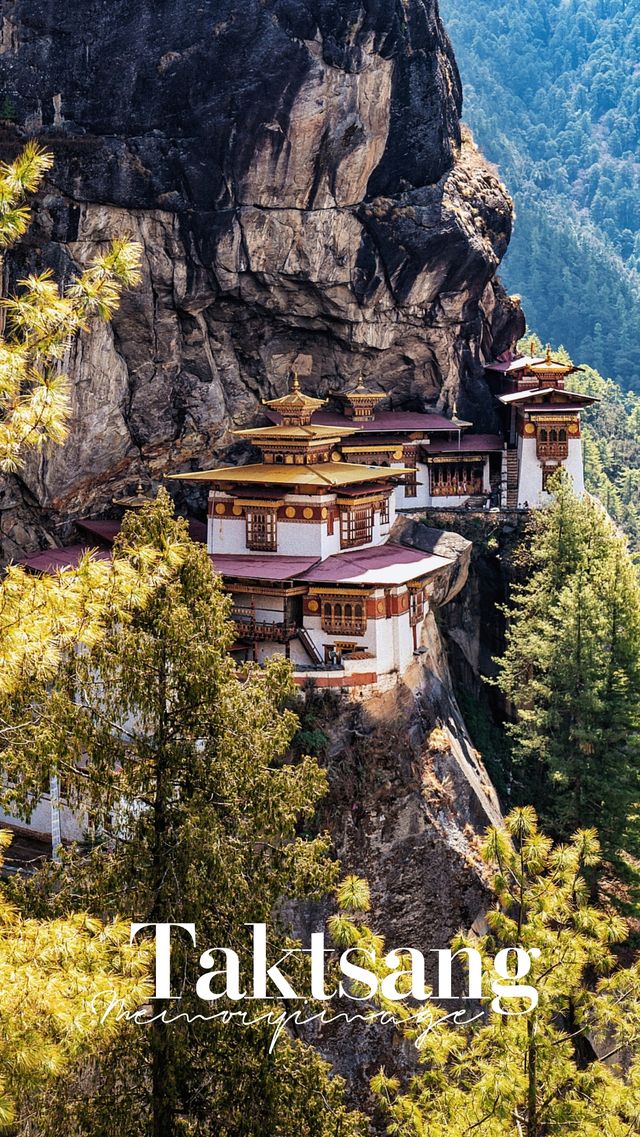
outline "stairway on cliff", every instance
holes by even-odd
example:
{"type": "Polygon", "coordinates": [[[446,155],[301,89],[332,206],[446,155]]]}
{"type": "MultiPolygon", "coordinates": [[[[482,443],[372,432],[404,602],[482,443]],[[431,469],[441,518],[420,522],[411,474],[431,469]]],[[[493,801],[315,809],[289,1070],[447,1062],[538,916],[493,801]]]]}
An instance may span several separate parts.
{"type": "Polygon", "coordinates": [[[517,451],[515,449],[506,451],[506,509],[516,509],[518,504],[518,460],[517,451]]]}

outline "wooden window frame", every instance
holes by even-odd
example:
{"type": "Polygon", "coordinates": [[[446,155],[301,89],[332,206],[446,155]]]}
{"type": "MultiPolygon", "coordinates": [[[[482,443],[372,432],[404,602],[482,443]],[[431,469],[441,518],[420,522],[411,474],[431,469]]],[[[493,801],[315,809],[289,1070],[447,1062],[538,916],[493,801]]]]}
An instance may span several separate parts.
{"type": "Polygon", "coordinates": [[[411,475],[406,476],[404,484],[404,498],[413,498],[417,497],[418,492],[417,473],[417,469],[414,469],[411,475]]]}
{"type": "Polygon", "coordinates": [[[426,604],[425,591],[424,586],[419,588],[409,588],[409,618],[410,626],[414,627],[421,623],[425,616],[426,604]]]}
{"type": "Polygon", "coordinates": [[[277,511],[270,507],[252,507],[245,509],[246,535],[246,547],[254,551],[268,551],[273,552],[277,551],[277,511]]]}
{"type": "Polygon", "coordinates": [[[326,598],[322,599],[321,614],[321,626],[323,631],[329,634],[338,635],[348,634],[356,636],[362,636],[366,633],[367,623],[366,600],[356,598],[339,596],[335,598],[326,598]]]}
{"type": "Polygon", "coordinates": [[[340,519],[340,540],[341,548],[351,548],[361,546],[369,543],[373,540],[374,520],[374,513],[373,504],[348,507],[341,510],[340,519]]]}

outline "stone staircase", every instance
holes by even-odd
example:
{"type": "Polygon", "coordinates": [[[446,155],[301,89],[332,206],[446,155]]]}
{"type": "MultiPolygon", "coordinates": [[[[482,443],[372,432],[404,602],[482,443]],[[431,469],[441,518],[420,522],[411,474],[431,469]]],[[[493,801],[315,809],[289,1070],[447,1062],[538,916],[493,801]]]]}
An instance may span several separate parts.
{"type": "Polygon", "coordinates": [[[315,644],[304,628],[298,628],[297,633],[298,638],[311,660],[316,665],[321,665],[324,661],[315,644]]]}
{"type": "Polygon", "coordinates": [[[516,509],[518,504],[518,457],[516,449],[509,449],[506,453],[506,498],[505,507],[508,509],[516,509]]]}

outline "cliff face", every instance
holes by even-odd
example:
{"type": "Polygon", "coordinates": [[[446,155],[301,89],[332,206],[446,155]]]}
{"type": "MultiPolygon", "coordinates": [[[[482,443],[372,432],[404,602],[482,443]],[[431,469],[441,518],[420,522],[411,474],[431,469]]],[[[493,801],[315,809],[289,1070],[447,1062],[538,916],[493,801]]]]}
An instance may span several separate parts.
{"type": "MultiPolygon", "coordinates": [[[[417,947],[424,952],[429,983],[436,984],[436,958],[432,949],[446,947],[461,928],[481,927],[492,898],[480,853],[479,836],[488,825],[501,823],[499,801],[479,755],[470,740],[455,697],[444,643],[439,627],[447,613],[465,601],[472,544],[459,534],[431,529],[409,518],[400,518],[393,535],[396,540],[449,557],[452,566],[437,577],[430,599],[430,611],[421,630],[420,654],[393,690],[355,701],[342,699],[334,692],[305,691],[305,712],[331,739],[327,755],[330,790],[319,821],[330,830],[343,871],[366,877],[371,887],[374,927],[385,935],[388,950],[401,945],[417,947]]],[[[357,1023],[336,1023],[310,1035],[347,1081],[352,1100],[373,1110],[368,1080],[384,1065],[388,1072],[410,1073],[416,1066],[416,1048],[402,1042],[391,1026],[379,1024],[366,1029],[357,1023]]],[[[324,906],[298,913],[297,928],[304,940],[321,925],[328,912],[324,906]]],[[[340,1008],[353,1015],[353,1006],[340,1008]]],[[[375,1132],[386,1132],[383,1123],[375,1132]]]]}
{"type": "Polygon", "coordinates": [[[8,286],[23,272],[50,264],[65,278],[109,237],[127,231],[144,245],[144,284],[125,300],[112,328],[95,329],[71,350],[74,419],[69,443],[6,484],[0,500],[2,553],[10,557],[60,536],[69,515],[100,511],[131,480],[217,460],[232,443],[228,430],[256,419],[262,398],[282,393],[288,368],[295,362],[308,388],[326,396],[360,374],[407,405],[431,402],[489,425],[490,413],[479,363],[482,352],[499,351],[523,329],[519,307],[505,296],[494,275],[511,233],[511,205],[504,189],[459,127],[460,88],[457,70],[433,0],[201,0],[197,7],[186,0],[67,0],[62,9],[48,0],[1,0],[2,156],[14,154],[22,138],[35,134],[55,152],[56,166],[37,204],[35,225],[7,266],[8,286]]]}

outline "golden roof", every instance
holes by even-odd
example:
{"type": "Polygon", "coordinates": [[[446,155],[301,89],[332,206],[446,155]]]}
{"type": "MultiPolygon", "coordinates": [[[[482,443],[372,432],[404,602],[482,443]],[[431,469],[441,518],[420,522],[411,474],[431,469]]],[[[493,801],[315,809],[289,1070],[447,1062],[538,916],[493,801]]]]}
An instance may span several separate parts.
{"type": "Polygon", "coordinates": [[[361,375],[356,388],[352,391],[346,391],[341,393],[342,397],[350,401],[355,400],[359,401],[364,400],[377,402],[386,398],[386,393],[374,392],[366,389],[364,385],[364,381],[361,375]]]}
{"type": "Polygon", "coordinates": [[[276,425],[238,430],[233,430],[233,434],[239,437],[251,437],[277,440],[304,441],[324,440],[331,441],[339,439],[344,435],[354,433],[360,428],[347,426],[343,427],[339,426],[303,425],[276,425]]]}
{"type": "Polygon", "coordinates": [[[290,377],[290,385],[287,394],[275,399],[263,401],[263,405],[268,406],[282,413],[289,411],[299,412],[305,410],[311,412],[326,404],[326,400],[314,398],[305,394],[301,391],[299,380],[296,371],[292,370],[290,377]]]}
{"type": "Polygon", "coordinates": [[[574,371],[578,370],[571,361],[566,364],[552,358],[551,347],[547,343],[545,360],[539,362],[530,364],[528,370],[534,373],[549,373],[568,374],[574,371]]]}
{"type": "Polygon", "coordinates": [[[263,463],[250,464],[243,466],[221,467],[203,471],[168,475],[173,480],[195,480],[228,483],[247,483],[296,486],[333,487],[390,479],[404,474],[415,475],[415,469],[402,467],[379,467],[340,462],[335,464],[327,463],[308,465],[279,465],[263,463]]]}

